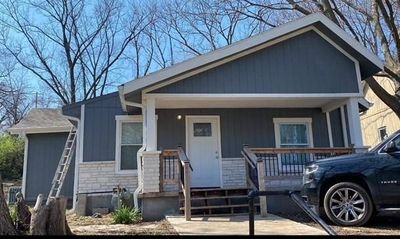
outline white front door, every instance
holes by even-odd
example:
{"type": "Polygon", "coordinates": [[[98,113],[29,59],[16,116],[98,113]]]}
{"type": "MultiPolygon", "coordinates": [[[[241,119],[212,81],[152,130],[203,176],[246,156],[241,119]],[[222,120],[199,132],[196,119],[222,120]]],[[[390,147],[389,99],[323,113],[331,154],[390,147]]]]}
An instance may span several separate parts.
{"type": "Polygon", "coordinates": [[[186,141],[187,143],[186,152],[193,168],[192,177],[192,187],[220,187],[221,183],[220,164],[221,160],[220,143],[220,139],[219,116],[186,116],[186,141]]]}

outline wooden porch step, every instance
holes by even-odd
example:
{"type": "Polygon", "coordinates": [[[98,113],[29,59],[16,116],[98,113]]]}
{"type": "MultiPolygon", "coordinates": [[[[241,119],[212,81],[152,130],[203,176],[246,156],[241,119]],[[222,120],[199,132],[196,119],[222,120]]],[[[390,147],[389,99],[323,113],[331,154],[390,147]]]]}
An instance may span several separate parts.
{"type": "MultiPolygon", "coordinates": [[[[227,208],[235,208],[244,207],[248,207],[248,204],[238,204],[236,205],[225,205],[209,206],[205,206],[191,207],[191,210],[202,209],[210,209],[227,208]]],[[[183,211],[184,211],[184,207],[181,207],[180,210],[183,211]]],[[[258,202],[257,204],[254,204],[254,206],[259,206],[258,202]]]]}

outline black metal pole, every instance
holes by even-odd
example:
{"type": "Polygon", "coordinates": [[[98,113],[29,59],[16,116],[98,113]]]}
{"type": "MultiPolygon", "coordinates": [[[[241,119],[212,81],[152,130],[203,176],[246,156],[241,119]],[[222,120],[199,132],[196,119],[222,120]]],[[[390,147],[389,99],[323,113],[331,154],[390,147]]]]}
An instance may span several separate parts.
{"type": "Polygon", "coordinates": [[[251,197],[249,199],[249,234],[250,236],[254,236],[254,199],[255,198],[251,197]]]}

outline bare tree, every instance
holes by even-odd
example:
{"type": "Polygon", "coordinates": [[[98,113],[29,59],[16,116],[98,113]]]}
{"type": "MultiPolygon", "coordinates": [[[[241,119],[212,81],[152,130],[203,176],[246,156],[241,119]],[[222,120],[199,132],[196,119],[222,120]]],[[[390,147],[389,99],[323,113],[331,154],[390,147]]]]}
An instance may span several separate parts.
{"type": "Polygon", "coordinates": [[[285,20],[287,14],[302,15],[307,15],[316,12],[321,12],[342,28],[348,32],[357,40],[376,54],[383,57],[385,62],[384,70],[396,84],[396,93],[392,95],[379,85],[373,77],[370,77],[365,80],[377,96],[384,102],[400,117],[400,40],[399,35],[400,15],[400,1],[390,0],[300,0],[302,1],[289,0],[269,1],[265,0],[237,0],[247,4],[244,14],[265,23],[263,14],[266,10],[278,12],[283,15],[277,17],[285,20]]]}
{"type": "Polygon", "coordinates": [[[1,1],[1,11],[3,15],[1,20],[2,26],[8,28],[14,37],[5,38],[1,43],[4,47],[17,61],[21,65],[27,69],[44,83],[61,99],[64,104],[73,103],[80,99],[87,99],[104,93],[106,87],[111,81],[114,67],[118,65],[120,59],[130,42],[151,22],[151,18],[146,11],[134,11],[138,10],[115,0],[99,1],[91,4],[83,0],[68,1],[48,0],[43,1],[33,0],[25,2],[12,0],[1,1]],[[36,14],[28,14],[32,12],[36,14]]]}

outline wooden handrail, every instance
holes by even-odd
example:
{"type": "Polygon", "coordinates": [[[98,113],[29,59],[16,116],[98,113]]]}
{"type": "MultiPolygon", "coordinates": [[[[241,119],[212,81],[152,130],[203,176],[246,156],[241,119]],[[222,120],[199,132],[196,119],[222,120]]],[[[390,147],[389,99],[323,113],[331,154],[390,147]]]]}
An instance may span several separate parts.
{"type": "Polygon", "coordinates": [[[188,164],[192,172],[193,170],[193,169],[191,165],[190,161],[187,157],[185,152],[183,151],[182,147],[178,147],[177,151],[178,155],[178,157],[183,167],[184,166],[186,165],[184,164],[188,164]]]}
{"type": "Polygon", "coordinates": [[[251,165],[255,167],[256,163],[257,165],[258,158],[253,151],[253,149],[251,149],[246,146],[243,147],[243,152],[248,156],[244,158],[248,159],[246,160],[251,160],[251,165]]]}

